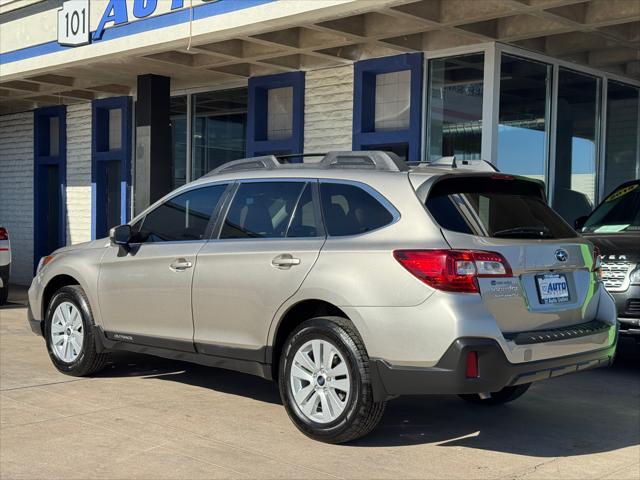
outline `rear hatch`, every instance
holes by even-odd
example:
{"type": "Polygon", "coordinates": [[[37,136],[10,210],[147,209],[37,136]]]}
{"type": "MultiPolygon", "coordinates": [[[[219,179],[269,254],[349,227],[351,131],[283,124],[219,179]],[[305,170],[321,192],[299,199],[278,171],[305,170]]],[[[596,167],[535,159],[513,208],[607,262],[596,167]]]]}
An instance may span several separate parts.
{"type": "Polygon", "coordinates": [[[426,208],[440,226],[445,239],[453,249],[497,252],[505,258],[513,275],[497,276],[488,275],[477,278],[480,295],[487,308],[496,319],[503,332],[535,331],[579,324],[595,320],[597,301],[592,301],[598,284],[594,272],[593,247],[576,233],[566,222],[547,205],[542,183],[523,178],[500,174],[457,174],[440,177],[430,184],[425,199],[426,208]]]}

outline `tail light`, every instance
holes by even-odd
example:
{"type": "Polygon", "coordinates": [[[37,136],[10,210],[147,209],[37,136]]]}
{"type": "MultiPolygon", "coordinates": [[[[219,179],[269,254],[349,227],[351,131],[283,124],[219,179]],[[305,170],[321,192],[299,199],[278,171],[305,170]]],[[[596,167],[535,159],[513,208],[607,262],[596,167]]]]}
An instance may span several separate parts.
{"type": "Polygon", "coordinates": [[[441,290],[455,292],[478,293],[479,289],[477,281],[478,277],[512,277],[512,271],[507,261],[501,254],[494,252],[470,250],[396,250],[393,255],[402,266],[419,279],[431,287],[441,290]]]}
{"type": "Polygon", "coordinates": [[[479,378],[478,360],[477,351],[468,351],[466,359],[466,378],[479,378]]]}
{"type": "Polygon", "coordinates": [[[602,279],[603,275],[601,264],[601,260],[600,251],[599,247],[595,246],[594,245],[593,252],[593,259],[592,272],[596,273],[599,279],[602,279]]]}
{"type": "Polygon", "coordinates": [[[8,231],[4,227],[0,227],[0,241],[9,239],[8,231]]]}

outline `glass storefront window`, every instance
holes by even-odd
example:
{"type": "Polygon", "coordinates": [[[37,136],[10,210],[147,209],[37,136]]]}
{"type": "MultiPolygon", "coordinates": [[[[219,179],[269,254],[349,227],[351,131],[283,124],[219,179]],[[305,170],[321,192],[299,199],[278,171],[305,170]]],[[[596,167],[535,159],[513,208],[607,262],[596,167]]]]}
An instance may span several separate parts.
{"type": "Polygon", "coordinates": [[[558,80],[556,138],[556,156],[554,178],[553,206],[556,211],[572,225],[577,217],[589,214],[596,203],[596,174],[597,130],[599,123],[600,79],[560,67],[558,80]]]}
{"type": "Polygon", "coordinates": [[[479,53],[433,60],[429,61],[428,112],[428,160],[435,160],[441,157],[454,155],[460,159],[479,159],[481,153],[484,59],[484,53],[479,53]]]}
{"type": "Polygon", "coordinates": [[[410,122],[410,94],[411,74],[410,70],[399,71],[381,74],[376,75],[375,98],[375,120],[374,118],[375,131],[391,131],[408,129],[410,122]]]}
{"type": "Polygon", "coordinates": [[[170,101],[170,123],[172,142],[172,156],[171,160],[172,172],[172,188],[176,188],[186,183],[187,140],[187,96],[180,96],[178,97],[172,97],[170,101]]]}
{"type": "Polygon", "coordinates": [[[224,163],[245,157],[245,152],[247,117],[247,88],[237,88],[239,89],[217,91],[198,94],[193,95],[192,104],[193,105],[191,179],[196,179],[224,163]]]}
{"type": "Polygon", "coordinates": [[[113,108],[108,110],[108,150],[111,151],[122,149],[122,110],[119,108],[113,108]]]}
{"type": "Polygon", "coordinates": [[[293,130],[293,87],[272,88],[267,90],[267,139],[271,140],[291,138],[293,130]]]}
{"type": "Polygon", "coordinates": [[[612,192],[619,185],[640,176],[639,129],[640,114],[639,99],[640,88],[608,80],[607,89],[607,117],[604,180],[604,190],[602,198],[612,192]]]}
{"type": "Polygon", "coordinates": [[[499,111],[497,166],[501,171],[525,176],[545,181],[547,152],[547,141],[551,72],[552,66],[546,64],[510,55],[503,54],[501,58],[501,67],[499,111]]]}

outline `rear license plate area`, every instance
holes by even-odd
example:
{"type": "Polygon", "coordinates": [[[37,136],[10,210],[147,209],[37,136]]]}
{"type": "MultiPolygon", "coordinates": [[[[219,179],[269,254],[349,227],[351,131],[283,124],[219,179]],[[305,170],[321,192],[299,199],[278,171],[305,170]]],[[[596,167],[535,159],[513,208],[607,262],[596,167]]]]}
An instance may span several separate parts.
{"type": "Polygon", "coordinates": [[[564,303],[570,301],[568,284],[565,274],[541,274],[535,276],[539,300],[541,304],[551,304],[564,303]]]}

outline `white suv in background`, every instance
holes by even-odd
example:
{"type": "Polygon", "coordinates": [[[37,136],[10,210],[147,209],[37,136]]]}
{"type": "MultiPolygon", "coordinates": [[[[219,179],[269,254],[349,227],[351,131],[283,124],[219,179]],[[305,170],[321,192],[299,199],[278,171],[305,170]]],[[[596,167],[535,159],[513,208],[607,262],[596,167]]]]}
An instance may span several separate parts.
{"type": "Polygon", "coordinates": [[[8,231],[5,227],[0,226],[0,305],[4,305],[7,301],[9,288],[9,280],[11,260],[11,250],[8,231]]]}

